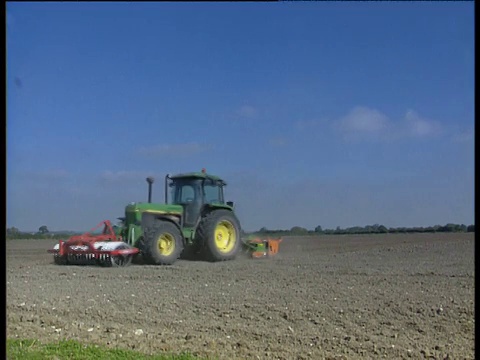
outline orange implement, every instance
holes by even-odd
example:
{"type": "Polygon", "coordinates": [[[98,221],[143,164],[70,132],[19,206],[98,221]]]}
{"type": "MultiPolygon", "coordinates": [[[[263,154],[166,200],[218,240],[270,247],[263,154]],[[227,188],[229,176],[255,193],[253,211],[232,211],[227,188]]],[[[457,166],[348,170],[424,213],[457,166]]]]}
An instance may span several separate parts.
{"type": "Polygon", "coordinates": [[[283,240],[281,239],[268,239],[268,250],[269,256],[277,254],[279,249],[279,243],[283,240]]]}
{"type": "Polygon", "coordinates": [[[260,251],[255,251],[251,253],[251,256],[254,258],[260,258],[268,256],[266,252],[260,251]]]}
{"type": "Polygon", "coordinates": [[[252,258],[260,258],[269,257],[273,256],[277,254],[279,250],[279,244],[282,240],[281,238],[277,239],[266,238],[253,238],[249,242],[251,249],[251,254],[252,258]]]}

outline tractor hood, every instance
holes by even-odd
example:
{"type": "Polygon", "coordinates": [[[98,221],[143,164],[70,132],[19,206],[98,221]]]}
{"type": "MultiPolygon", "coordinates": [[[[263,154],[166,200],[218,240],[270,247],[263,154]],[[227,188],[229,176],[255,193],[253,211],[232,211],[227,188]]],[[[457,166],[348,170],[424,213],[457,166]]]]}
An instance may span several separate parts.
{"type": "Polygon", "coordinates": [[[127,205],[125,209],[126,213],[137,212],[143,213],[144,212],[148,212],[160,214],[170,214],[181,215],[183,212],[183,208],[181,205],[163,204],[155,203],[141,202],[136,203],[131,203],[127,205]]]}

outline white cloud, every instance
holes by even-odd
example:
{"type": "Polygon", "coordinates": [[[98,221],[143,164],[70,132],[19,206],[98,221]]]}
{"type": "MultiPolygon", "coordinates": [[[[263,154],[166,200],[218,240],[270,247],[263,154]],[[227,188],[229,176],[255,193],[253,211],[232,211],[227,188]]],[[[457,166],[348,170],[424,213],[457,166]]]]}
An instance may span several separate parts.
{"type": "Polygon", "coordinates": [[[138,148],[138,154],[149,156],[191,156],[209,150],[210,146],[200,144],[193,142],[194,143],[174,144],[162,144],[138,148]]]}
{"type": "Polygon", "coordinates": [[[238,111],[238,115],[241,117],[251,119],[251,118],[255,118],[258,114],[258,110],[254,107],[250,105],[242,105],[238,111]]]}
{"type": "Polygon", "coordinates": [[[424,118],[419,116],[414,110],[408,110],[405,116],[405,120],[407,124],[407,128],[410,135],[416,137],[434,136],[440,134],[442,130],[441,126],[438,122],[430,120],[424,118]]]}
{"type": "Polygon", "coordinates": [[[404,138],[425,138],[440,135],[445,131],[439,122],[422,117],[415,111],[410,109],[406,111],[404,118],[397,121],[393,121],[386,115],[375,109],[361,106],[357,106],[350,111],[347,115],[337,120],[333,123],[333,127],[342,135],[344,140],[361,140],[372,139],[388,141],[404,138]]]}
{"type": "Polygon", "coordinates": [[[389,121],[387,117],[383,114],[377,110],[364,107],[354,107],[345,117],[340,120],[340,127],[343,131],[348,133],[352,132],[357,133],[379,133],[387,128],[389,121]]]}
{"type": "Polygon", "coordinates": [[[341,134],[344,140],[348,141],[350,140],[371,139],[373,138],[380,139],[386,135],[391,130],[392,124],[386,115],[375,109],[361,106],[356,106],[347,115],[333,122],[333,128],[341,134]]]}

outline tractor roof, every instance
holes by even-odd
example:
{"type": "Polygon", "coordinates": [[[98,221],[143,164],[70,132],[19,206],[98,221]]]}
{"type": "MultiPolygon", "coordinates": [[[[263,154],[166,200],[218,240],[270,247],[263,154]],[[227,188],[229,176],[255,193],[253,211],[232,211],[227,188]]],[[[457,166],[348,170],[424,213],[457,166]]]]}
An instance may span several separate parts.
{"type": "Polygon", "coordinates": [[[219,177],[214,175],[208,174],[206,172],[202,171],[203,172],[194,172],[178,174],[170,176],[171,179],[192,178],[206,179],[210,179],[215,181],[219,181],[226,185],[225,181],[219,177]]]}

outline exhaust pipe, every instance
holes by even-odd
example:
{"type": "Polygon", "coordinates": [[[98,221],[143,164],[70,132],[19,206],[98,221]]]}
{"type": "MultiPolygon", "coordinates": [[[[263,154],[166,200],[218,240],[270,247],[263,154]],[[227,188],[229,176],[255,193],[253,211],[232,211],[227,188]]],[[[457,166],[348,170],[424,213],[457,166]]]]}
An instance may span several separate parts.
{"type": "Polygon", "coordinates": [[[154,178],[152,177],[147,177],[146,180],[148,183],[148,203],[151,203],[152,191],[152,185],[154,181],[154,178]]]}
{"type": "Polygon", "coordinates": [[[168,204],[168,184],[170,177],[170,176],[168,173],[165,177],[165,200],[164,198],[165,204],[168,204]]]}

